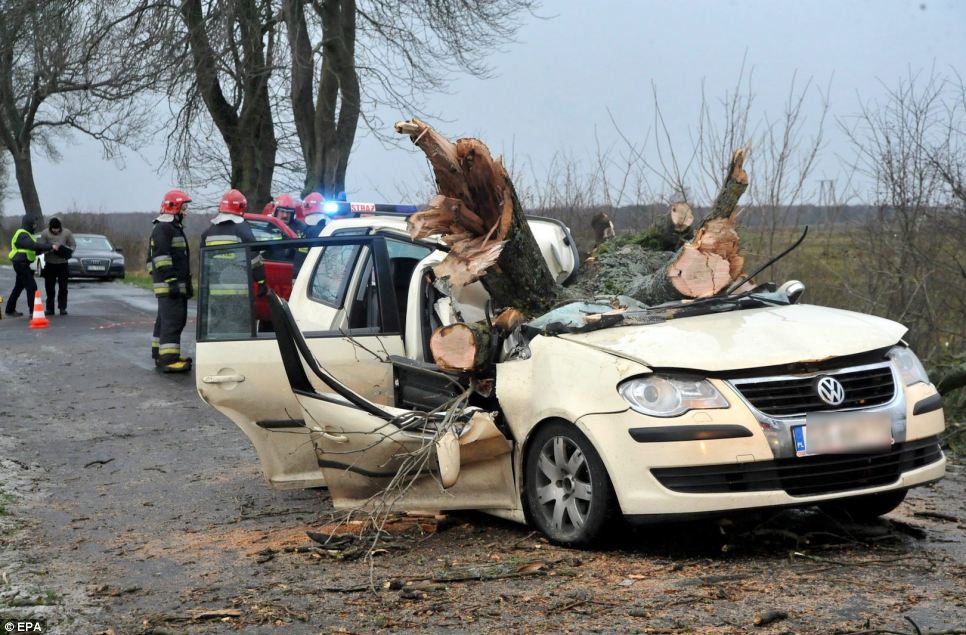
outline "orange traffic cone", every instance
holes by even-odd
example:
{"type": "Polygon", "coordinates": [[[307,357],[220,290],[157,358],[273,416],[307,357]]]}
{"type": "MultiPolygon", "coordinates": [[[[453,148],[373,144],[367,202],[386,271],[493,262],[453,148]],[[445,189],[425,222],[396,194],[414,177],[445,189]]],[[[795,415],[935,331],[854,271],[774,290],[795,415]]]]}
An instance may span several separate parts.
{"type": "Polygon", "coordinates": [[[49,321],[45,316],[41,294],[39,290],[35,292],[35,299],[32,319],[29,321],[29,329],[43,329],[49,327],[49,321]]]}

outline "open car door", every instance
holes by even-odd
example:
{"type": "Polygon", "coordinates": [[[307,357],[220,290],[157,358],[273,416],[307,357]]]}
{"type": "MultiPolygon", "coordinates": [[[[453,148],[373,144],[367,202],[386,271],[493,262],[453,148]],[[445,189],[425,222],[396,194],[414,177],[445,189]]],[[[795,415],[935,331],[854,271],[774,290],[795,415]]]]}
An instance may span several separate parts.
{"type": "MultiPolygon", "coordinates": [[[[379,405],[362,397],[321,366],[298,328],[286,302],[273,294],[270,301],[279,350],[291,391],[302,410],[313,449],[336,507],[341,508],[378,504],[379,495],[388,492],[380,501],[400,510],[486,509],[512,509],[518,506],[511,464],[513,446],[495,425],[492,415],[478,410],[462,408],[459,412],[420,412],[379,405]],[[318,389],[308,377],[306,366],[322,386],[318,389]]],[[[328,358],[322,353],[323,365],[328,358]]]]}
{"type": "MultiPolygon", "coordinates": [[[[289,385],[273,332],[259,332],[250,263],[264,243],[205,247],[201,251],[196,359],[196,386],[201,398],[232,420],[253,443],[267,481],[277,488],[317,487],[325,484],[313,441],[316,435],[308,428],[303,411],[289,385]]],[[[311,315],[312,331],[306,333],[307,348],[326,358],[328,370],[347,386],[374,403],[391,405],[394,398],[392,365],[386,357],[403,353],[401,327],[390,270],[391,262],[384,238],[377,236],[350,236],[275,242],[272,247],[292,249],[308,246],[314,250],[305,267],[310,283],[299,287],[311,315]]]]}

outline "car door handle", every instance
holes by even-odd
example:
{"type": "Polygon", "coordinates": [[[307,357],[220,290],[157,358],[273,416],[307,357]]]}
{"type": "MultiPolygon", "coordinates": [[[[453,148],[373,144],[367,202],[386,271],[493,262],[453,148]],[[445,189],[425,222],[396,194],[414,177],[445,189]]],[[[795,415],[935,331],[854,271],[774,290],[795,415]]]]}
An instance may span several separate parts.
{"type": "Polygon", "coordinates": [[[338,443],[348,443],[348,437],[344,435],[333,434],[322,429],[321,435],[325,438],[333,442],[338,443]]]}
{"type": "Polygon", "coordinates": [[[245,381],[245,376],[238,374],[233,374],[231,375],[214,375],[204,376],[201,380],[205,383],[211,384],[230,383],[235,383],[245,381]]]}

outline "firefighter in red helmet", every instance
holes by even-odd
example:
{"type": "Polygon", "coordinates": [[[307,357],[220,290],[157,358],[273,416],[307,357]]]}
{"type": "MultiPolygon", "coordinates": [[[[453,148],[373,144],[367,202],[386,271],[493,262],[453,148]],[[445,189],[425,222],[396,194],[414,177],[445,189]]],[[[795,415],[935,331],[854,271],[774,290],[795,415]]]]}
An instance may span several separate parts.
{"type": "Polygon", "coordinates": [[[307,226],[300,220],[296,218],[297,204],[293,198],[288,194],[284,194],[277,197],[274,202],[274,210],[273,215],[285,223],[300,237],[304,237],[306,232],[307,226]]]}
{"type": "Polygon", "coordinates": [[[307,224],[306,237],[318,237],[325,225],[325,219],[323,215],[323,205],[326,199],[318,192],[312,191],[303,200],[303,213],[307,221],[309,217],[315,217],[315,224],[307,224]]]}
{"type": "MultiPolygon", "coordinates": [[[[223,335],[246,335],[250,332],[248,268],[251,268],[258,295],[263,297],[267,292],[264,267],[261,253],[256,253],[246,265],[245,250],[235,249],[217,250],[208,261],[206,272],[209,277],[207,309],[208,332],[223,335]]],[[[217,214],[211,221],[211,225],[202,235],[201,244],[206,247],[226,246],[257,242],[252,230],[244,218],[247,208],[247,199],[239,190],[233,189],[222,196],[217,214]]]]}
{"type": "Polygon", "coordinates": [[[156,366],[166,373],[183,373],[191,370],[191,359],[181,356],[181,334],[187,322],[187,301],[193,294],[190,270],[190,254],[183,228],[183,218],[192,199],[183,191],[175,189],[166,193],[162,202],[159,216],[155,219],[147,256],[147,267],[152,276],[154,293],[158,301],[158,310],[152,342],[152,353],[156,366]]]}
{"type": "MultiPolygon", "coordinates": [[[[289,226],[296,234],[300,238],[304,238],[309,237],[309,226],[297,218],[296,214],[299,206],[293,198],[289,194],[284,194],[277,197],[274,202],[274,216],[289,226]]],[[[293,259],[294,274],[297,274],[308,254],[308,247],[304,246],[296,250],[293,259]]]]}

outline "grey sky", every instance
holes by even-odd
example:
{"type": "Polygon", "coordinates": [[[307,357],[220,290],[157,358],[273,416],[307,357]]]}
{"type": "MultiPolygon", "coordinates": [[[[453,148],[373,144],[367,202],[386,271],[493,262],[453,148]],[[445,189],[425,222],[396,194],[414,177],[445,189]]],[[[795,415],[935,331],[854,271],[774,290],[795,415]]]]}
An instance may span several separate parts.
{"type": "MultiPolygon", "coordinates": [[[[893,0],[785,2],[757,0],[706,1],[608,1],[546,0],[540,13],[549,19],[528,18],[514,43],[490,59],[496,76],[488,80],[454,77],[449,94],[427,97],[427,110],[441,114],[447,121],[433,121],[442,132],[454,136],[478,136],[517,165],[528,161],[540,174],[558,151],[580,159],[593,155],[596,134],[605,146],[618,141],[607,115],[608,108],[626,134],[642,138],[653,122],[651,83],[656,85],[679,152],[690,151],[687,129],[696,119],[702,78],[713,99],[734,86],[743,55],[752,71],[756,113],[779,114],[793,73],[824,86],[831,79],[832,116],[854,113],[859,98],[871,101],[884,95],[880,80],[889,85],[912,70],[966,73],[966,2],[955,0],[893,0]]],[[[78,138],[73,145],[62,144],[63,160],[57,164],[38,159],[35,168],[42,201],[48,213],[63,211],[127,211],[155,209],[164,191],[175,185],[166,171],[155,173],[162,147],[143,148],[145,159],[129,152],[124,166],[101,160],[98,146],[78,138]]],[[[350,198],[365,200],[393,198],[400,188],[423,192],[428,172],[422,156],[404,148],[387,148],[370,136],[361,135],[347,174],[350,198]]],[[[836,178],[839,167],[834,155],[846,151],[843,139],[829,125],[828,144],[815,178],[836,178]]],[[[5,214],[21,213],[23,209],[11,174],[5,214]]],[[[210,203],[228,184],[214,183],[208,192],[191,192],[198,203],[210,203]]],[[[387,124],[410,113],[380,113],[387,124]]],[[[810,115],[816,117],[817,100],[811,100],[810,115]]]]}

